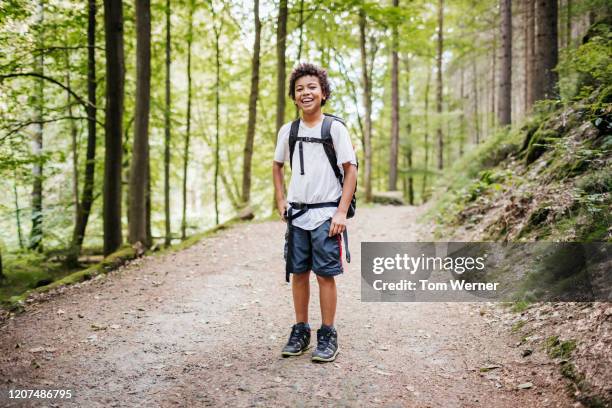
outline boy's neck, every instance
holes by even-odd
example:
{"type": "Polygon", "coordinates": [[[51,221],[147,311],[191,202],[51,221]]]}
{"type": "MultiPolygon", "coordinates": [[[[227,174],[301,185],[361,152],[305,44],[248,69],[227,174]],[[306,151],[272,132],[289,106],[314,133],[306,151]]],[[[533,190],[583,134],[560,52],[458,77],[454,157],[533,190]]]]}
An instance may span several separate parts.
{"type": "Polygon", "coordinates": [[[302,112],[302,120],[306,125],[310,125],[313,126],[319,123],[322,119],[323,114],[322,113],[321,108],[316,111],[311,113],[307,113],[303,111],[302,112]]]}

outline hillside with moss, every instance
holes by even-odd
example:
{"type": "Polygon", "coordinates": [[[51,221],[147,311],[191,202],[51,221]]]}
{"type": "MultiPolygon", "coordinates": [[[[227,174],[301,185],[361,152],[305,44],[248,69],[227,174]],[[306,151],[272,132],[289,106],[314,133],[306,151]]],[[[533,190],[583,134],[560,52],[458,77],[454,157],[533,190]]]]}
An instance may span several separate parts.
{"type": "Polygon", "coordinates": [[[595,90],[588,97],[564,105],[560,102],[550,102],[539,104],[531,118],[521,126],[514,129],[500,131],[457,163],[451,177],[443,181],[442,192],[429,213],[438,226],[437,236],[453,231],[455,237],[468,241],[575,241],[586,242],[611,240],[610,190],[612,185],[611,151],[612,145],[612,85],[595,90]]]}

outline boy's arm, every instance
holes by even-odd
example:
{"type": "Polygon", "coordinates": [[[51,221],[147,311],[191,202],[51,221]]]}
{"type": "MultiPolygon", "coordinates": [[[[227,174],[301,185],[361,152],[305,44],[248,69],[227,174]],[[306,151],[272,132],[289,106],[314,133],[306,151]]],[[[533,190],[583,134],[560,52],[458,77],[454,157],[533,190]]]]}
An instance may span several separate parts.
{"type": "Polygon", "coordinates": [[[348,162],[343,163],[344,175],[343,187],[341,199],[337,210],[334,216],[333,216],[329,232],[329,236],[331,237],[335,235],[343,233],[346,228],[347,212],[355,190],[357,179],[357,168],[353,163],[348,162]]]}
{"type": "Polygon", "coordinates": [[[283,187],[284,173],[283,169],[284,163],[273,161],[273,166],[272,170],[274,186],[275,190],[275,195],[277,210],[282,220],[286,222],[286,220],[284,216],[284,212],[287,206],[286,200],[284,196],[283,187]]]}

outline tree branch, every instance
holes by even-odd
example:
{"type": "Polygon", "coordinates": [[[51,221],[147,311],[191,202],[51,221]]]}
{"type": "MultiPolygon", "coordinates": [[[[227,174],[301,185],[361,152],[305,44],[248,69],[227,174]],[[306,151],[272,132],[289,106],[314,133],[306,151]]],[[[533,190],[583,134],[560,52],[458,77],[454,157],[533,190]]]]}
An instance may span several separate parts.
{"type": "MultiPolygon", "coordinates": [[[[22,129],[28,126],[35,124],[42,124],[55,122],[63,120],[88,120],[89,118],[85,116],[65,116],[61,117],[39,120],[31,120],[24,122],[19,123],[16,127],[11,129],[4,135],[0,139],[0,140],[4,140],[19,132],[22,129]]],[[[96,120],[99,125],[104,126],[104,124],[96,120]]]]}
{"type": "Polygon", "coordinates": [[[38,73],[32,72],[27,72],[23,73],[14,73],[10,74],[0,75],[0,83],[5,79],[19,77],[34,77],[42,79],[52,83],[60,87],[66,91],[72,96],[85,108],[90,106],[95,107],[87,101],[82,98],[77,94],[70,88],[58,81],[53,78],[38,73]]]}

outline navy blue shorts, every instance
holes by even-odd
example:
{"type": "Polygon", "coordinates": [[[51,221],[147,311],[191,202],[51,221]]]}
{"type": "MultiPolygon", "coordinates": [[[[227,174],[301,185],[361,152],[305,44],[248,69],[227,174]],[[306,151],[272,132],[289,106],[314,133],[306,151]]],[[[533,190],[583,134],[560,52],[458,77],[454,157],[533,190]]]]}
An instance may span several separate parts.
{"type": "Polygon", "coordinates": [[[291,260],[287,260],[288,254],[288,228],[285,236],[284,257],[291,273],[301,273],[311,270],[316,274],[322,276],[335,276],[343,273],[342,256],[342,238],[341,234],[331,237],[328,236],[331,220],[330,218],[314,230],[305,230],[295,226],[292,226],[293,231],[291,260]]]}

